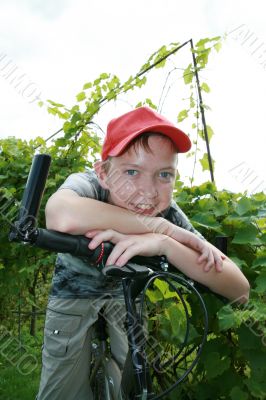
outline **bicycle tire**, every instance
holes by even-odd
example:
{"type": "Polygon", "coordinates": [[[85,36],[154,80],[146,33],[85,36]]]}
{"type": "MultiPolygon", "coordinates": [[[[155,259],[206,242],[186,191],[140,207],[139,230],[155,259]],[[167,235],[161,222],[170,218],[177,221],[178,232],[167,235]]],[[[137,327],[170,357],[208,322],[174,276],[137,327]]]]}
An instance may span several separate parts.
{"type": "Polygon", "coordinates": [[[99,344],[92,345],[92,359],[91,363],[90,382],[92,392],[95,400],[109,400],[107,395],[106,393],[105,380],[105,376],[103,367],[100,363],[100,355],[99,344]]]}
{"type": "Polygon", "coordinates": [[[122,373],[119,367],[113,358],[111,358],[106,362],[105,367],[105,376],[106,376],[108,380],[109,392],[111,394],[111,398],[115,400],[124,400],[124,396],[123,398],[121,392],[121,387],[122,373]]]}

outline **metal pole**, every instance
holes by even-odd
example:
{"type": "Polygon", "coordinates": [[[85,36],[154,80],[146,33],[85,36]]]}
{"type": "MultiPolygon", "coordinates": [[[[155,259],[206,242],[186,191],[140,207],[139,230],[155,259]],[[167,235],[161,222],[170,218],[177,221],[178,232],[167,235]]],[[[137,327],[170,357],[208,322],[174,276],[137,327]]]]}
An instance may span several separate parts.
{"type": "Polygon", "coordinates": [[[190,39],[192,54],[194,68],[197,87],[199,99],[199,103],[202,120],[204,136],[206,144],[207,150],[208,160],[211,178],[211,181],[214,182],[214,176],[212,159],[210,151],[209,141],[208,136],[206,123],[204,110],[202,98],[201,91],[198,74],[196,59],[194,50],[193,41],[194,40],[190,39]]]}

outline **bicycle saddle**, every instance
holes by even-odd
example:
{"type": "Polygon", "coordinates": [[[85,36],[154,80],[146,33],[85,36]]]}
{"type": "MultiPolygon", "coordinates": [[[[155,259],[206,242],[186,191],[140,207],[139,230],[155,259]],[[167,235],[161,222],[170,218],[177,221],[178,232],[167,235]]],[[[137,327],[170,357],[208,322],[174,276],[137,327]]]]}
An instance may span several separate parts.
{"type": "Polygon", "coordinates": [[[129,263],[122,267],[121,267],[114,265],[106,266],[102,269],[102,273],[106,276],[122,278],[127,277],[144,277],[149,275],[153,271],[149,268],[145,266],[140,265],[131,263],[129,263]]]}

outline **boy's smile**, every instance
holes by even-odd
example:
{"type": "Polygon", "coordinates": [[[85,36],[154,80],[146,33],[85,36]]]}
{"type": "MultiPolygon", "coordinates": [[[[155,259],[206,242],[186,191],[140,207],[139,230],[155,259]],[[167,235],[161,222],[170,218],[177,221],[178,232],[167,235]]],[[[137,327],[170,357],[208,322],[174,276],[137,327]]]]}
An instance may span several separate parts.
{"type": "Polygon", "coordinates": [[[144,215],[155,216],[169,207],[171,201],[173,188],[175,183],[177,160],[177,154],[171,142],[168,138],[161,136],[151,136],[148,140],[150,151],[139,145],[132,147],[126,152],[119,156],[111,158],[108,171],[101,175],[103,186],[110,191],[108,201],[111,204],[131,210],[136,213],[144,215]]]}

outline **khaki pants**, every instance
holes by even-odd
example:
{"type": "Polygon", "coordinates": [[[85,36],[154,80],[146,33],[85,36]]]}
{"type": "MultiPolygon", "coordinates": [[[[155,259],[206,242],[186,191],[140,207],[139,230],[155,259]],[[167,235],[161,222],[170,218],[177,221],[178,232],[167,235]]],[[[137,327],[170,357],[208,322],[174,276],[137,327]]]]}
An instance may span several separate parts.
{"type": "Polygon", "coordinates": [[[111,350],[115,358],[122,368],[125,361],[128,348],[126,335],[124,326],[125,312],[125,308],[122,301],[114,300],[67,299],[50,299],[47,309],[46,319],[44,333],[44,343],[42,357],[42,371],[39,392],[37,398],[39,400],[92,400],[93,398],[88,380],[90,363],[90,345],[93,333],[92,326],[97,319],[98,313],[102,307],[106,308],[104,314],[107,321],[107,327],[110,340],[111,350]]]}

